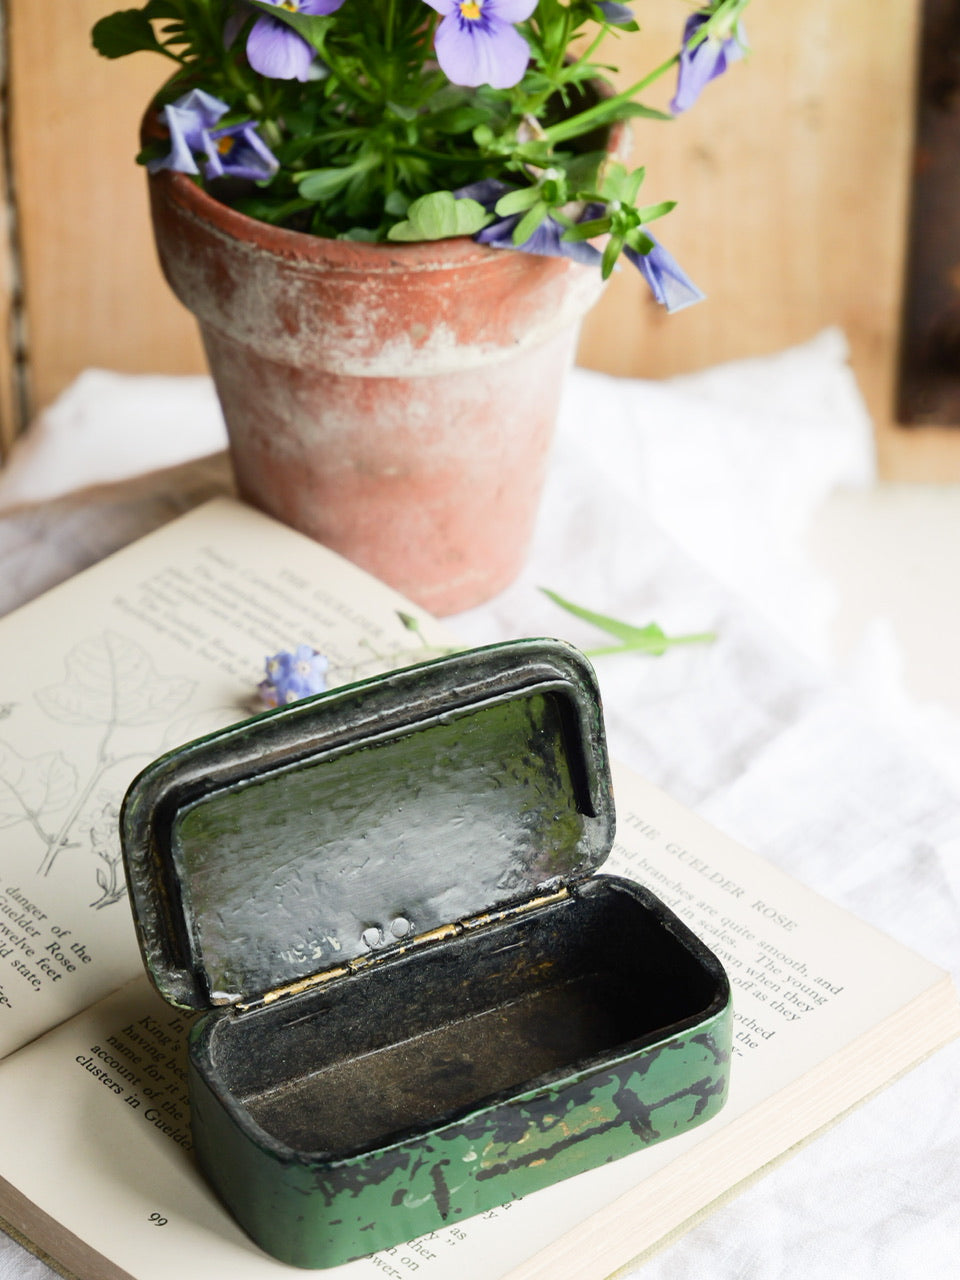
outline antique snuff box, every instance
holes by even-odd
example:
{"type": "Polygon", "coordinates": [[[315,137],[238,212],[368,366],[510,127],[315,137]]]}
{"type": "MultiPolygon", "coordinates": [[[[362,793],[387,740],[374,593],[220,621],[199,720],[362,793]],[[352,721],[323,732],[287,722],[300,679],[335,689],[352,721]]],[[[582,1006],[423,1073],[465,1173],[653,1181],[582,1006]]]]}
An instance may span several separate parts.
{"type": "Polygon", "coordinates": [[[121,820],[127,876],[144,961],[158,990],[170,1003],[206,1012],[191,1029],[189,1079],[195,1152],[207,1179],[254,1241],[284,1262],[305,1267],[333,1266],[434,1230],[684,1131],[716,1114],[726,1095],[732,1014],[726,975],[713,954],[648,890],[627,880],[596,873],[613,843],[614,811],[598,691],[587,660],[561,642],[529,640],[463,653],[294,703],[185,746],[150,765],[129,788],[121,820]]]}

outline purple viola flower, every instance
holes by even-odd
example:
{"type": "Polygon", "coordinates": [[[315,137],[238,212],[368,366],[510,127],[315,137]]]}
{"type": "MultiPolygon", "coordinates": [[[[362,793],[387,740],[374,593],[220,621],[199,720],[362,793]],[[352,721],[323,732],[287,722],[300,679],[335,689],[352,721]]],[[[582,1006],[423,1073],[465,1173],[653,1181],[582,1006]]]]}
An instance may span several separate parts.
{"type": "MultiPolygon", "coordinates": [[[[246,54],[251,67],[259,73],[272,79],[296,79],[303,82],[309,78],[311,65],[316,57],[316,50],[285,22],[266,14],[260,14],[247,37],[246,54]]],[[[262,0],[275,7],[306,16],[327,16],[337,11],[345,0],[262,0]]]]}
{"type": "Polygon", "coordinates": [[[228,104],[201,90],[193,90],[165,107],[162,114],[169,133],[171,146],[168,155],[149,161],[146,166],[149,172],[154,173],[167,168],[197,176],[200,172],[193,153],[206,151],[204,136],[229,109],[228,104]]]}
{"type": "Polygon", "coordinates": [[[250,121],[211,131],[208,136],[210,145],[206,148],[207,160],[204,170],[205,177],[209,180],[227,176],[256,181],[263,181],[272,177],[279,167],[279,162],[260,137],[250,121]]]}
{"type": "Polygon", "coordinates": [[[637,267],[647,282],[657,302],[664,306],[668,313],[673,313],[704,299],[705,295],[682,270],[671,254],[644,229],[644,233],[652,243],[652,248],[645,254],[626,246],[623,250],[624,256],[637,267]]]}
{"type": "Polygon", "coordinates": [[[203,171],[207,179],[230,176],[258,181],[270,179],[279,167],[279,162],[259,136],[252,122],[247,121],[217,129],[216,124],[229,110],[228,104],[200,90],[193,90],[165,108],[163,113],[170,135],[170,152],[165,156],[149,161],[147,167],[151,174],[167,168],[194,175],[200,174],[196,156],[205,156],[203,171]]]}
{"type": "Polygon", "coordinates": [[[434,36],[434,47],[440,67],[452,83],[468,87],[476,87],[486,84],[499,89],[512,87],[522,79],[530,59],[530,50],[526,41],[513,25],[530,17],[538,0],[424,0],[444,17],[434,36]]]}
{"type": "Polygon", "coordinates": [[[627,5],[617,3],[613,0],[597,0],[596,6],[601,12],[606,22],[612,25],[628,25],[637,21],[633,12],[627,5]]]}
{"type": "Polygon", "coordinates": [[[326,689],[327,658],[309,645],[299,645],[293,652],[281,651],[265,660],[265,679],[259,683],[258,689],[261,699],[267,707],[283,706],[326,689]]]}
{"type": "Polygon", "coordinates": [[[686,20],[680,57],[676,92],[669,105],[671,112],[675,115],[687,110],[693,105],[706,85],[725,71],[729,65],[742,57],[744,45],[743,32],[738,22],[726,36],[709,35],[691,47],[692,40],[711,16],[710,11],[702,11],[692,15],[686,20]]]}
{"type": "Polygon", "coordinates": [[[541,256],[562,257],[591,266],[597,266],[602,261],[602,254],[587,241],[563,241],[566,227],[548,214],[529,238],[519,245],[513,243],[512,234],[521,217],[518,213],[488,225],[473,236],[474,240],[494,248],[516,249],[541,256]]]}

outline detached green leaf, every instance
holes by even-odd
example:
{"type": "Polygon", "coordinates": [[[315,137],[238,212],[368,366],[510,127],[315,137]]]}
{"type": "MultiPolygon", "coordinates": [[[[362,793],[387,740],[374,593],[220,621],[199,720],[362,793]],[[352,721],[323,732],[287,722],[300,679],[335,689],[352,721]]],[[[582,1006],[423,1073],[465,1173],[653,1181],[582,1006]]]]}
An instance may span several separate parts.
{"type": "Polygon", "coordinates": [[[93,46],[102,56],[113,59],[139,51],[166,52],[156,37],[146,11],[142,9],[131,9],[116,12],[100,19],[94,26],[91,33],[93,46]]]}
{"type": "Polygon", "coordinates": [[[407,211],[407,219],[390,228],[388,234],[389,240],[409,242],[426,241],[472,235],[492,220],[481,204],[469,198],[457,199],[448,190],[428,194],[412,202],[407,211]]]}
{"type": "Polygon", "coordinates": [[[701,633],[672,637],[667,636],[656,622],[639,627],[596,612],[570,602],[549,588],[539,588],[543,593],[556,604],[570,614],[588,622],[619,640],[620,644],[587,650],[588,656],[599,656],[622,652],[643,652],[656,656],[662,655],[668,648],[682,644],[711,642],[716,639],[715,633],[701,633]]]}

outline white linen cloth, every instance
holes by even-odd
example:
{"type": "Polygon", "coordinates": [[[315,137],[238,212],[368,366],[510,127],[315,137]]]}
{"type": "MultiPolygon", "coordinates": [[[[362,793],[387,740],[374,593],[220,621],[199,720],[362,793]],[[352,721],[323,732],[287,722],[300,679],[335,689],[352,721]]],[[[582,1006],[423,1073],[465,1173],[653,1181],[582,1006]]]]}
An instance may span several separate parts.
{"type": "MultiPolygon", "coordinates": [[[[493,602],[449,620],[455,632],[476,643],[525,634],[555,634],[590,648],[604,638],[560,610],[536,589],[540,584],[593,609],[639,624],[655,620],[670,634],[714,630],[716,643],[675,649],[660,658],[620,655],[597,659],[612,753],[807,883],[960,976],[960,785],[960,760],[951,754],[919,753],[871,710],[873,703],[908,718],[916,713],[900,690],[864,698],[865,670],[845,684],[831,665],[827,633],[832,593],[803,558],[802,534],[817,505],[838,485],[868,485],[874,476],[870,424],[848,367],[843,335],[829,330],[801,348],[660,383],[620,380],[576,370],[568,386],[532,554],[519,580],[493,602]]],[[[953,1279],[960,1256],[960,1044],[943,1050],[712,1212],[645,1262],[620,1274],[641,1280],[794,1280],[953,1279]]],[[[85,375],[45,416],[0,479],[0,558],[9,571],[0,582],[0,612],[227,483],[222,459],[171,476],[159,476],[38,508],[9,509],[26,499],[172,462],[165,427],[174,419],[192,426],[181,457],[205,454],[222,441],[222,423],[203,380],[131,379],[98,372],[85,375]],[[137,435],[141,449],[121,459],[116,441],[137,435]]],[[[50,1271],[4,1240],[0,1249],[0,1280],[49,1280],[50,1271]]],[[[936,744],[945,753],[960,734],[945,731],[936,744]]]]}

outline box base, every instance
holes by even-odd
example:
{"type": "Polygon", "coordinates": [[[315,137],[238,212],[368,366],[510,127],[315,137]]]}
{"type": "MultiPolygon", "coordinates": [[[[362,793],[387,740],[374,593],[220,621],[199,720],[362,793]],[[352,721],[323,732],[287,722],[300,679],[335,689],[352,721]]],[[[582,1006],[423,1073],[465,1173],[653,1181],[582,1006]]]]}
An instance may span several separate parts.
{"type": "Polygon", "coordinates": [[[255,1011],[211,1015],[196,1027],[191,1046],[191,1087],[196,1153],[209,1179],[243,1227],[264,1249],[294,1266],[332,1266],[424,1234],[686,1130],[715,1114],[726,1096],[731,1022],[728,985],[720,963],[655,896],[633,883],[600,876],[578,885],[561,901],[381,960],[345,978],[255,1011]]]}

